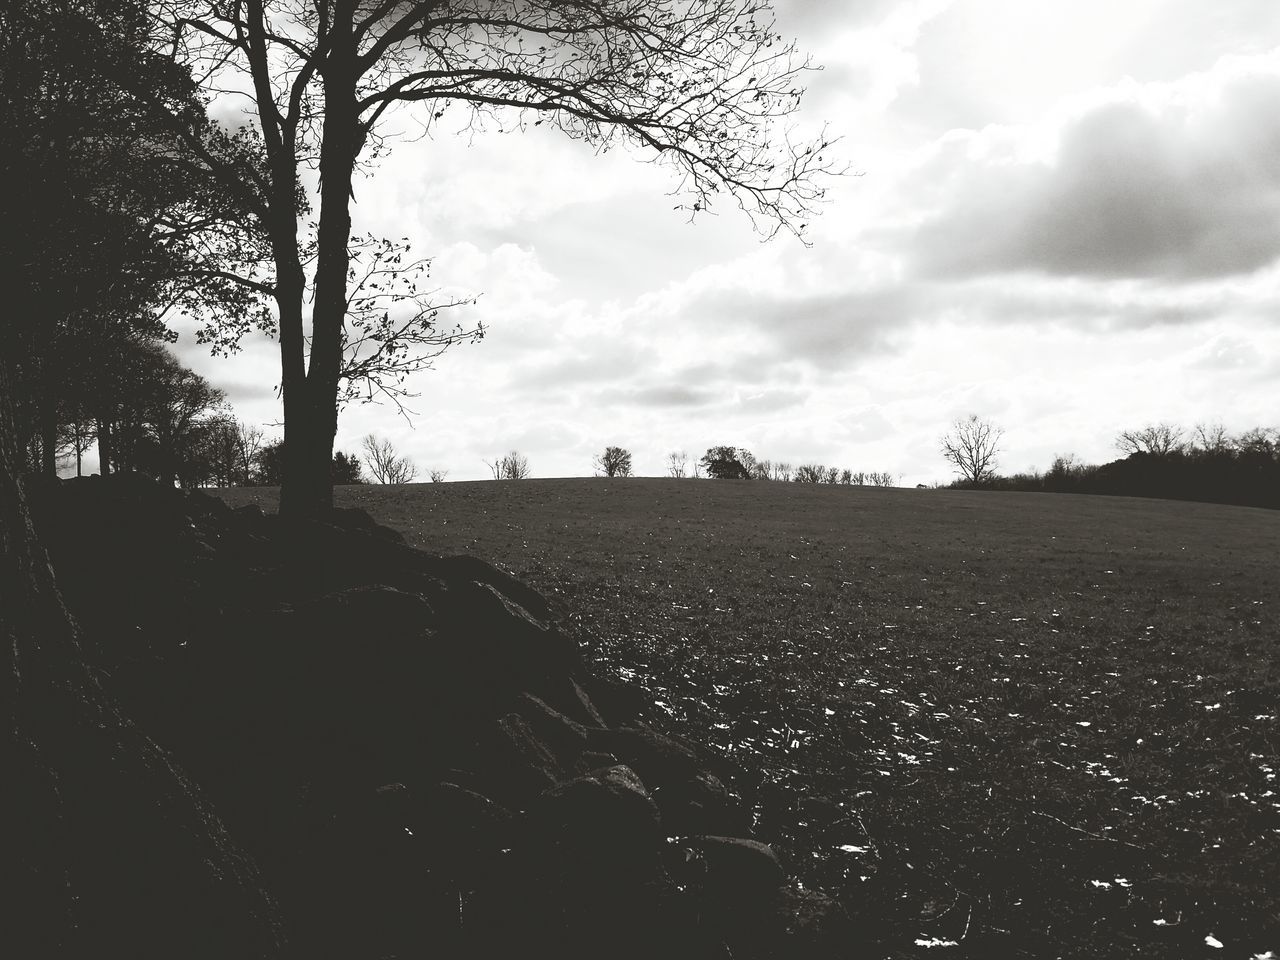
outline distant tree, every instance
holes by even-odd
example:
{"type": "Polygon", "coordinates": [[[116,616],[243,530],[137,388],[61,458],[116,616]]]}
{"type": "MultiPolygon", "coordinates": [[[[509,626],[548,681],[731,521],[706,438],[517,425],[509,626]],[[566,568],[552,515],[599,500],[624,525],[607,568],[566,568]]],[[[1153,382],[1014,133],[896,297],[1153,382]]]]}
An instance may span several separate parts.
{"type": "Polygon", "coordinates": [[[143,340],[116,344],[97,374],[92,403],[96,409],[96,427],[101,471],[105,474],[115,469],[130,469],[149,475],[166,484],[181,480],[184,486],[196,485],[208,473],[207,464],[201,461],[209,455],[210,422],[225,416],[225,395],[201,376],[182,365],[162,344],[143,340]]]}
{"type": "Polygon", "coordinates": [[[810,463],[801,465],[796,468],[793,478],[794,482],[805,483],[818,483],[822,482],[826,472],[826,468],[822,465],[810,463]]]}
{"type": "Polygon", "coordinates": [[[699,462],[709,476],[714,479],[748,479],[750,475],[748,463],[754,463],[754,459],[748,451],[731,446],[716,446],[708,449],[699,462]]]}
{"type": "Polygon", "coordinates": [[[792,477],[792,465],[788,462],[777,462],[773,464],[772,475],[772,479],[776,481],[785,482],[791,481],[792,477]]]}
{"type": "Polygon", "coordinates": [[[1212,423],[1205,423],[1201,422],[1194,427],[1191,441],[1193,449],[1198,452],[1208,454],[1219,454],[1230,452],[1234,447],[1234,442],[1222,422],[1212,423]]]}
{"type": "Polygon", "coordinates": [[[943,457],[959,471],[962,481],[973,484],[981,484],[993,478],[1002,430],[989,422],[971,414],[968,418],[956,420],[951,431],[940,440],[943,457]]]}
{"type": "Polygon", "coordinates": [[[1166,423],[1145,426],[1141,429],[1124,431],[1117,436],[1115,446],[1127,455],[1142,453],[1163,456],[1182,450],[1184,446],[1182,428],[1166,423]]]}
{"type": "Polygon", "coordinates": [[[384,484],[401,484],[411,482],[417,475],[417,469],[408,458],[399,456],[390,441],[380,439],[370,433],[363,438],[362,446],[365,456],[365,462],[377,483],[384,484]]]}
{"type": "Polygon", "coordinates": [[[772,479],[773,465],[769,459],[757,460],[749,465],[749,469],[750,479],[767,481],[772,479]]]}
{"type": "Polygon", "coordinates": [[[442,469],[429,469],[429,478],[432,483],[444,483],[447,477],[448,470],[442,469]]]}
{"type": "Polygon", "coordinates": [[[77,477],[83,476],[83,456],[96,442],[96,429],[92,418],[77,411],[70,414],[64,413],[59,417],[58,438],[59,453],[70,459],[74,459],[77,477]]]}
{"type": "Polygon", "coordinates": [[[258,451],[254,460],[254,467],[251,483],[257,486],[279,486],[282,480],[283,466],[283,440],[278,439],[265,443],[258,451]]]}
{"type": "Polygon", "coordinates": [[[630,477],[632,473],[632,454],[627,450],[617,446],[607,446],[604,452],[593,457],[593,464],[597,474],[607,477],[630,477]]]}
{"type": "Polygon", "coordinates": [[[235,418],[227,413],[209,419],[202,426],[196,463],[192,464],[190,469],[197,485],[209,485],[224,488],[244,482],[240,467],[240,453],[238,424],[235,418]]]}
{"type": "Polygon", "coordinates": [[[884,471],[879,472],[872,472],[867,475],[868,481],[872,486],[881,487],[890,487],[894,486],[897,479],[895,475],[884,471]]]}
{"type": "Polygon", "coordinates": [[[1256,427],[1241,434],[1235,438],[1234,445],[1241,454],[1252,458],[1273,459],[1280,455],[1280,429],[1256,427]]]}
{"type": "Polygon", "coordinates": [[[687,474],[688,460],[688,455],[684,450],[671,452],[667,455],[668,475],[673,478],[685,478],[687,474]]]}
{"type": "Polygon", "coordinates": [[[853,473],[850,468],[845,468],[840,472],[839,483],[843,485],[853,485],[853,473]]]}
{"type": "Polygon", "coordinates": [[[332,482],[336,485],[351,485],[364,483],[360,459],[354,454],[347,454],[340,450],[335,451],[331,471],[332,482]]]}
{"type": "Polygon", "coordinates": [[[496,459],[491,463],[486,461],[495,480],[521,480],[529,477],[530,469],[527,457],[517,450],[512,450],[502,457],[496,459]]]}
{"type": "Polygon", "coordinates": [[[839,475],[839,468],[832,466],[825,468],[822,478],[822,482],[830,485],[834,485],[838,483],[839,475]]]}
{"type": "Polygon", "coordinates": [[[237,457],[237,482],[243,485],[249,485],[258,453],[262,446],[264,434],[261,428],[237,419],[235,423],[235,438],[237,457]]]}

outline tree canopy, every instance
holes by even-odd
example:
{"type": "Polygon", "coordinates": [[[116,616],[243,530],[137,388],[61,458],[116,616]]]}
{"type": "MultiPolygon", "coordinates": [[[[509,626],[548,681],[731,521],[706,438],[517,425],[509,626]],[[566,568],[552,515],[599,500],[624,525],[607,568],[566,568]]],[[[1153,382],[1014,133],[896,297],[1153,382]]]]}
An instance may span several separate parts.
{"type": "MultiPolygon", "coordinates": [[[[240,273],[246,286],[272,298],[279,339],[286,442],[281,511],[313,512],[333,502],[328,469],[336,425],[358,271],[350,239],[354,173],[387,149],[388,113],[411,106],[427,134],[452,106],[468,111],[472,125],[507,130],[548,123],[600,150],[626,141],[674,167],[687,210],[698,213],[729,194],[770,233],[784,229],[800,235],[822,191],[820,177],[831,169],[824,138],[794,140],[784,122],[800,102],[807,62],[776,32],[768,2],[753,0],[579,0],[573,3],[518,0],[241,0],[171,0],[163,5],[180,59],[222,91],[238,91],[248,103],[265,161],[222,168],[237,180],[271,242],[271,262],[240,273]],[[314,225],[303,181],[318,174],[314,225]]],[[[233,343],[245,326],[223,324],[206,332],[216,343],[233,343]]],[[[438,337],[430,309],[419,332],[438,337]]]]}

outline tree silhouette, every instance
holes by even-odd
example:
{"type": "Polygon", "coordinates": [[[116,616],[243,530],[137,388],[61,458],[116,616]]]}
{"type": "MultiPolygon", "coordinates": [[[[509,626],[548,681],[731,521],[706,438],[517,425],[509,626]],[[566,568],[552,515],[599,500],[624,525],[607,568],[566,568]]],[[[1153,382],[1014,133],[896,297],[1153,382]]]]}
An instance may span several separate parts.
{"type": "Polygon", "coordinates": [[[957,468],[963,481],[973,484],[980,484],[994,477],[1000,438],[1004,431],[971,413],[969,417],[955,421],[951,432],[941,439],[943,457],[957,468]]]}
{"type": "MultiPolygon", "coordinates": [[[[243,208],[215,183],[184,144],[185,137],[214,151],[202,103],[190,75],[153,47],[150,21],[144,4],[115,0],[14,0],[0,9],[0,127],[6,136],[0,158],[0,261],[5,264],[8,305],[2,331],[18,406],[19,444],[34,452],[39,472],[55,476],[65,398],[101,372],[108,347],[121,342],[167,338],[159,314],[168,309],[196,309],[223,316],[242,316],[252,305],[243,291],[223,285],[203,269],[207,249],[225,244],[228,232],[242,235],[243,208]]],[[[251,256],[252,243],[237,235],[236,246],[251,256]]]]}
{"type": "Polygon", "coordinates": [[[1166,423],[1145,426],[1141,429],[1123,431],[1116,439],[1116,447],[1126,454],[1145,453],[1157,456],[1164,456],[1184,448],[1182,428],[1166,423]]]}
{"type": "Polygon", "coordinates": [[[376,482],[382,484],[401,484],[411,482],[417,475],[417,468],[409,459],[398,455],[390,441],[377,438],[372,433],[363,438],[362,445],[365,455],[365,461],[376,482]]]}
{"type": "Polygon", "coordinates": [[[604,452],[593,457],[593,464],[598,474],[607,477],[630,477],[632,473],[632,456],[629,450],[616,446],[607,446],[604,452]]]}
{"type": "Polygon", "coordinates": [[[527,456],[517,450],[513,450],[492,462],[485,461],[495,480],[519,480],[528,478],[530,474],[530,468],[527,456]]]}
{"type": "MultiPolygon", "coordinates": [[[[600,149],[627,141],[677,169],[685,209],[697,214],[728,192],[771,233],[784,228],[800,234],[821,192],[817,179],[831,168],[824,139],[794,143],[779,123],[799,105],[806,64],[775,30],[767,1],[739,0],[579,0],[575,2],[338,0],[245,0],[236,3],[172,0],[167,7],[179,56],[217,84],[222,70],[239,70],[244,82],[228,78],[222,86],[249,89],[265,163],[238,167],[234,172],[271,240],[271,278],[243,277],[273,299],[278,321],[286,443],[281,512],[315,513],[333,502],[328,467],[335,433],[353,264],[350,236],[354,174],[386,149],[384,121],[397,105],[416,105],[427,132],[453,104],[467,110],[477,129],[493,120],[503,131],[547,123],[600,149]],[[301,186],[307,168],[319,172],[318,216],[312,231],[301,186]],[[304,317],[310,301],[310,339],[304,317]]],[[[214,335],[232,339],[244,331],[234,328],[214,335]]]]}
{"type": "Polygon", "coordinates": [[[731,446],[716,446],[708,449],[699,462],[708,475],[714,479],[750,479],[749,464],[754,463],[754,459],[748,451],[731,446]]]}

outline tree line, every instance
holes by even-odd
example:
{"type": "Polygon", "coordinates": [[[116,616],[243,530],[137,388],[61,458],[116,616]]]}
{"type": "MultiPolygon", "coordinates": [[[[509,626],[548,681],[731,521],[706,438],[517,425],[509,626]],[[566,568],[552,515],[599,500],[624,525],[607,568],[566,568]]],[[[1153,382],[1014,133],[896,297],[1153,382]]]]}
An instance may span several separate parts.
{"type": "Polygon", "coordinates": [[[988,421],[972,416],[956,422],[941,443],[942,454],[960,473],[952,488],[1114,495],[1174,499],[1280,508],[1280,428],[1255,427],[1233,435],[1221,423],[1202,423],[1189,428],[1165,422],[1122,431],[1113,442],[1122,457],[1103,464],[1086,464],[1073,454],[1057,455],[1047,470],[1002,475],[996,470],[1002,431],[988,421]]]}
{"type": "MultiPolygon", "coordinates": [[[[857,471],[810,462],[794,466],[788,462],[756,458],[749,449],[732,446],[720,445],[709,448],[701,458],[692,461],[686,451],[672,451],[665,458],[666,476],[679,479],[690,478],[731,479],[893,487],[897,479],[892,473],[857,471]]],[[[607,446],[604,452],[593,457],[596,476],[613,477],[632,477],[632,453],[621,446],[607,446]]]]}

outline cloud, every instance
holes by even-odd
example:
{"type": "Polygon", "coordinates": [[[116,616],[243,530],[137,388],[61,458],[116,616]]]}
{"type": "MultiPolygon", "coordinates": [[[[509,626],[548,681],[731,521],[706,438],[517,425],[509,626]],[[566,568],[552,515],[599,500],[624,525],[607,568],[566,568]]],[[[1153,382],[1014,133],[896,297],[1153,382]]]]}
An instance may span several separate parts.
{"type": "Polygon", "coordinates": [[[996,128],[946,137],[906,184],[941,202],[941,208],[925,218],[909,242],[914,268],[923,276],[953,278],[984,274],[1025,273],[1098,278],[1155,278],[1182,281],[1247,273],[1273,263],[1280,254],[1280,52],[1264,56],[1223,60],[1213,71],[1170,84],[1124,83],[1060,120],[1054,144],[1044,151],[1045,129],[996,128]]]}
{"type": "Polygon", "coordinates": [[[662,385],[636,388],[611,388],[600,392],[597,397],[600,403],[606,405],[634,405],[642,407],[698,407],[708,405],[719,400],[720,396],[709,388],[690,386],[679,384],[662,385]]]}

